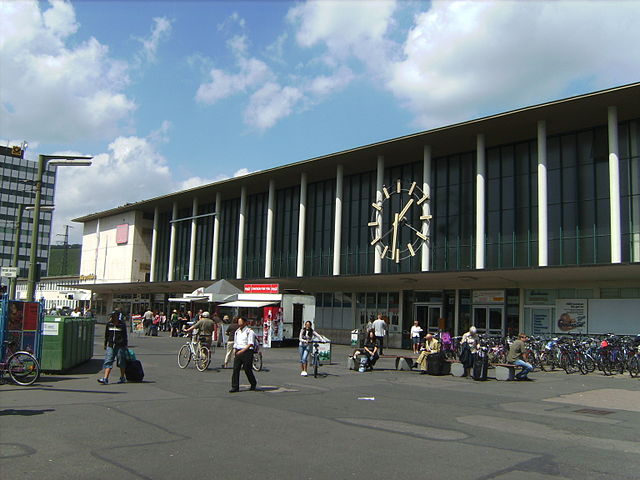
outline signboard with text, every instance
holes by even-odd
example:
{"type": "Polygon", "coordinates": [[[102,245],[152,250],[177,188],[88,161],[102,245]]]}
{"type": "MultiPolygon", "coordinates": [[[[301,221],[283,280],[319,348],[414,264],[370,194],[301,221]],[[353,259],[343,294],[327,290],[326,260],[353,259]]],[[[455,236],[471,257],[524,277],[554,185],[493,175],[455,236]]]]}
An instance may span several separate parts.
{"type": "Polygon", "coordinates": [[[244,284],[244,293],[252,293],[273,294],[279,294],[279,284],[244,284]]]}
{"type": "Polygon", "coordinates": [[[556,332],[561,333],[587,333],[588,321],[588,300],[584,299],[559,299],[556,303],[556,332]]]}

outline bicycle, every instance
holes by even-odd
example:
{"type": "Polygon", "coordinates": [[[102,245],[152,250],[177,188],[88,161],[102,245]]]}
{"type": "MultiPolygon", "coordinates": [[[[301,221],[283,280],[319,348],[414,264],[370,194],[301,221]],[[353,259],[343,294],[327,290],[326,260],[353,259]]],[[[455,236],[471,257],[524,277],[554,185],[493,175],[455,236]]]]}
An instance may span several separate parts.
{"type": "Polygon", "coordinates": [[[328,343],[321,341],[313,341],[313,346],[311,356],[311,360],[313,368],[313,375],[316,379],[318,375],[318,368],[320,364],[319,343],[328,343]]]}
{"type": "Polygon", "coordinates": [[[7,373],[13,382],[19,385],[26,386],[31,385],[36,382],[40,374],[40,365],[36,358],[30,353],[26,351],[20,351],[14,352],[13,347],[16,343],[4,340],[4,344],[7,351],[5,357],[7,360],[0,363],[0,379],[7,373]]]}
{"type": "Polygon", "coordinates": [[[188,342],[181,347],[178,353],[178,366],[182,369],[186,369],[192,359],[193,359],[197,370],[201,372],[206,371],[210,363],[212,354],[209,347],[201,344],[200,340],[197,334],[191,336],[188,342]]]}
{"type": "Polygon", "coordinates": [[[257,371],[261,371],[263,367],[263,364],[262,349],[259,341],[256,341],[256,344],[254,345],[254,349],[252,365],[253,370],[257,371]]]}

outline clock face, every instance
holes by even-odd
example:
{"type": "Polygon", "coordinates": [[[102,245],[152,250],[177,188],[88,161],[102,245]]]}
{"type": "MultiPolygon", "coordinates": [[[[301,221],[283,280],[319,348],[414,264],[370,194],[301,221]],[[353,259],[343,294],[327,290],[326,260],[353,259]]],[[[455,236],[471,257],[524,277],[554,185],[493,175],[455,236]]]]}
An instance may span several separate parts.
{"type": "Polygon", "coordinates": [[[397,263],[401,260],[415,255],[428,239],[427,233],[429,223],[432,217],[426,213],[429,197],[417,186],[416,182],[405,184],[398,180],[391,186],[383,186],[382,193],[382,200],[372,204],[372,213],[371,220],[368,224],[371,231],[371,245],[379,247],[378,253],[382,259],[389,259],[397,263]]]}

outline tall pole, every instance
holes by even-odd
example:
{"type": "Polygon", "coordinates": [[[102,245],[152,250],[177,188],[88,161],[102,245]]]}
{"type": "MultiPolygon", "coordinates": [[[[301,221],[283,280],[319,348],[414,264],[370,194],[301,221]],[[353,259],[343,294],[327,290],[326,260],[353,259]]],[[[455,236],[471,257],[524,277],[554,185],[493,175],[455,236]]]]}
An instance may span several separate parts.
{"type": "MultiPolygon", "coordinates": [[[[24,209],[25,205],[21,204],[18,206],[17,217],[15,222],[14,235],[14,248],[12,262],[12,267],[18,267],[20,242],[21,229],[23,214],[24,209]]],[[[15,300],[17,284],[17,277],[11,279],[10,291],[9,295],[9,299],[15,300]]]]}
{"type": "Polygon", "coordinates": [[[35,186],[35,194],[32,229],[29,270],[28,275],[26,301],[33,301],[35,298],[36,268],[36,264],[38,245],[38,240],[39,220],[41,199],[42,183],[46,158],[44,155],[39,155],[38,160],[38,168],[35,186]]]}

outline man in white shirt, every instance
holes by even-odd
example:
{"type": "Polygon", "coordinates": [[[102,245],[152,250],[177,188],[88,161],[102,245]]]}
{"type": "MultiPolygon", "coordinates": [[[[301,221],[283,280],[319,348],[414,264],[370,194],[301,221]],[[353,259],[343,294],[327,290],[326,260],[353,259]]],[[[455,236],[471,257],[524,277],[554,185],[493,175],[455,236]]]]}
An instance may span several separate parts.
{"type": "Polygon", "coordinates": [[[387,327],[386,322],[382,319],[382,314],[378,314],[377,319],[373,323],[373,328],[378,341],[379,347],[379,355],[383,355],[384,339],[386,332],[387,327]]]}
{"type": "Polygon", "coordinates": [[[237,319],[238,327],[234,335],[234,344],[235,354],[232,377],[232,387],[229,393],[234,393],[239,391],[239,384],[240,370],[243,369],[250,384],[250,390],[256,390],[256,380],[252,369],[254,349],[257,341],[255,334],[252,329],[247,326],[244,318],[240,317],[237,319]]]}

